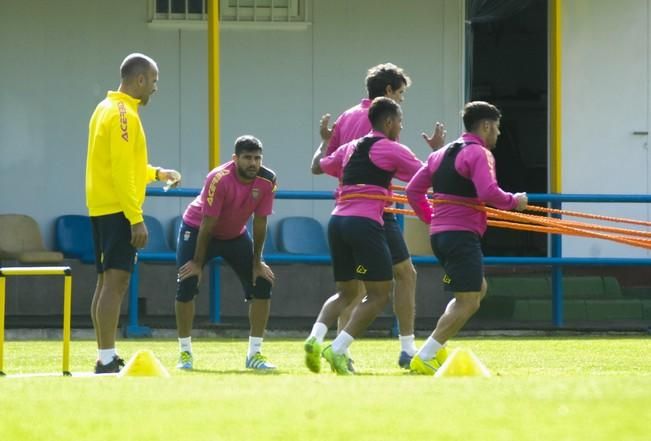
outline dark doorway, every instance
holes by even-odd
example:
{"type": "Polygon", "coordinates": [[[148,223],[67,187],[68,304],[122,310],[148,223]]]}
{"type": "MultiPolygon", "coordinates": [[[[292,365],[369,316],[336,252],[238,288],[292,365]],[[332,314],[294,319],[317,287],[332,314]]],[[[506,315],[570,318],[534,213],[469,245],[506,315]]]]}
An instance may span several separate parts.
{"type": "MultiPolygon", "coordinates": [[[[546,193],[548,188],[548,123],[548,0],[467,0],[466,16],[467,65],[466,92],[470,100],[483,100],[495,104],[502,112],[501,135],[493,153],[496,159],[496,170],[498,182],[504,190],[513,192],[546,193]]],[[[543,256],[547,254],[547,241],[545,235],[489,227],[483,241],[484,254],[488,256],[543,256]]]]}

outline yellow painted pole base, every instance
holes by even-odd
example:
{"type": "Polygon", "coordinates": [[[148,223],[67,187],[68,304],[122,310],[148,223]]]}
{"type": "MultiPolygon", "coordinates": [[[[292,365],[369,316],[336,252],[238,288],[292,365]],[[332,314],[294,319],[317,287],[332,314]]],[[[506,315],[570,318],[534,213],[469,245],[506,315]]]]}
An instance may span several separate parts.
{"type": "Polygon", "coordinates": [[[131,358],[120,372],[118,375],[119,377],[132,376],[140,376],[169,377],[170,375],[166,369],[150,350],[141,350],[134,354],[131,358]]]}
{"type": "Polygon", "coordinates": [[[467,349],[458,348],[451,353],[441,367],[435,372],[435,377],[473,376],[480,377],[490,377],[491,373],[488,369],[473,352],[467,349]]]}

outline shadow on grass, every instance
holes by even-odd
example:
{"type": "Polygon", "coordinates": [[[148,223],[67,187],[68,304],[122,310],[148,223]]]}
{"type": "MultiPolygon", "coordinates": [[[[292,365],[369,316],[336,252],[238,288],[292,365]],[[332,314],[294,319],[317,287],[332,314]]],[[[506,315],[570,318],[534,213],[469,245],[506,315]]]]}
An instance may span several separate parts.
{"type": "Polygon", "coordinates": [[[199,369],[195,368],[195,369],[183,371],[178,369],[177,372],[181,372],[187,374],[231,374],[254,375],[277,375],[286,374],[287,372],[276,370],[253,370],[249,369],[245,370],[233,369],[199,369]]]}

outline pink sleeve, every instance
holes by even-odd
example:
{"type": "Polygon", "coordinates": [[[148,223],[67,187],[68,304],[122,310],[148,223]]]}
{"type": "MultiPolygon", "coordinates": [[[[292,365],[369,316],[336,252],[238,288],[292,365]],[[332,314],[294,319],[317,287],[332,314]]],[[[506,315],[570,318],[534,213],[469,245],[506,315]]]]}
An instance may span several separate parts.
{"type": "Polygon", "coordinates": [[[509,210],[515,208],[517,201],[512,193],[504,192],[499,186],[496,179],[494,157],[490,151],[480,146],[471,146],[464,149],[463,154],[458,155],[456,167],[458,171],[463,174],[470,177],[474,184],[476,189],[478,198],[483,202],[496,208],[509,210]]]}
{"type": "Polygon", "coordinates": [[[412,207],[419,218],[425,223],[429,225],[432,217],[432,208],[427,197],[427,190],[431,187],[432,173],[430,166],[434,153],[432,153],[428,159],[427,163],[420,168],[411,179],[407,185],[406,192],[409,203],[412,207]]]}
{"type": "Polygon", "coordinates": [[[424,165],[407,146],[401,145],[402,148],[394,150],[397,152],[397,163],[398,167],[395,174],[395,177],[400,180],[408,183],[412,178],[421,168],[424,165]]]}
{"type": "Polygon", "coordinates": [[[339,126],[340,126],[339,122],[341,117],[339,117],[335,122],[333,126],[331,138],[330,138],[326,152],[326,155],[331,155],[341,144],[341,139],[339,126]]]}
{"type": "Polygon", "coordinates": [[[276,189],[276,185],[274,182],[265,193],[262,199],[255,209],[255,215],[265,217],[271,215],[273,211],[273,203],[275,195],[276,189]]]}
{"type": "Polygon", "coordinates": [[[333,153],[326,157],[320,159],[320,166],[322,171],[327,174],[331,176],[339,178],[341,174],[343,167],[343,162],[347,148],[342,147],[336,149],[333,153]]]}
{"type": "Polygon", "coordinates": [[[401,181],[408,182],[423,164],[414,154],[409,148],[399,143],[386,139],[377,142],[372,148],[369,154],[372,162],[381,169],[394,172],[394,176],[401,181]]]}

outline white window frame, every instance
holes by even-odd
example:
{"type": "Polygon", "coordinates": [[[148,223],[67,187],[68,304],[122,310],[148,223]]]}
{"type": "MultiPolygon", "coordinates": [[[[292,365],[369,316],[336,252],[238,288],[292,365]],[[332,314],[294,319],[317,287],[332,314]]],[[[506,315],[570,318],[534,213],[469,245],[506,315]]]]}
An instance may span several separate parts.
{"type": "MultiPolygon", "coordinates": [[[[227,29],[248,29],[252,28],[267,29],[302,30],[311,25],[309,13],[310,0],[219,0],[220,6],[220,27],[227,29]],[[279,6],[273,5],[282,1],[288,6],[279,6]],[[256,3],[263,3],[263,5],[256,5],[256,3]]],[[[208,16],[206,9],[207,0],[203,0],[202,13],[189,13],[188,8],[188,0],[185,0],[185,13],[171,12],[171,6],[172,0],[168,0],[168,12],[156,12],[156,0],[148,0],[148,25],[158,28],[189,29],[206,29],[208,16]]]]}

